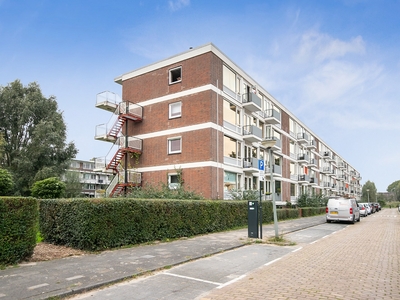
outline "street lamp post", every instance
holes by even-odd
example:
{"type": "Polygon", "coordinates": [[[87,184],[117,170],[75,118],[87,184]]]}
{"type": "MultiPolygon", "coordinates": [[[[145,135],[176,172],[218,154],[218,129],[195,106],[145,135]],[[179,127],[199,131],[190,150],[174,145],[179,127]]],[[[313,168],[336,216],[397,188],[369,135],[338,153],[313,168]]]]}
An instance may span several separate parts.
{"type": "MultiPolygon", "coordinates": [[[[275,203],[274,190],[273,169],[273,165],[272,158],[273,160],[272,152],[272,148],[276,143],[276,139],[272,138],[262,141],[262,145],[265,147],[269,150],[269,165],[270,171],[271,189],[271,193],[273,209],[274,226],[275,234],[275,238],[278,238],[278,225],[276,207],[275,203]]],[[[261,239],[262,237],[262,219],[260,220],[261,232],[261,239]]]]}

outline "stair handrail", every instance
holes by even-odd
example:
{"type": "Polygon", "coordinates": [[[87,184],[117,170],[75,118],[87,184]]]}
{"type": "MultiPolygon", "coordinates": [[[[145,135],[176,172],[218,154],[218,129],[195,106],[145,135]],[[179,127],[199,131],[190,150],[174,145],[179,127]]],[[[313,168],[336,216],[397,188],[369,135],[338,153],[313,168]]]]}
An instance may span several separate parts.
{"type": "Polygon", "coordinates": [[[114,189],[114,188],[119,182],[119,174],[117,173],[112,180],[109,185],[106,189],[105,195],[107,196],[105,197],[109,197],[111,193],[114,189]]]}

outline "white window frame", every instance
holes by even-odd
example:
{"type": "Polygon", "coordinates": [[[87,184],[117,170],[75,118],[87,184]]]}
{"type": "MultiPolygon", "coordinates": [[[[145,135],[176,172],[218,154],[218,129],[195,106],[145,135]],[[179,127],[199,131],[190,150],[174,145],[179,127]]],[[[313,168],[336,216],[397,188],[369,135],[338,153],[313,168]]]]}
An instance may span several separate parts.
{"type": "Polygon", "coordinates": [[[174,154],[181,153],[182,151],[182,138],[180,137],[175,137],[171,138],[168,138],[168,154],[174,154]],[[175,151],[171,149],[172,143],[172,141],[177,141],[175,140],[179,140],[180,144],[179,146],[179,150],[175,150],[175,151]]]}
{"type": "Polygon", "coordinates": [[[180,187],[180,183],[178,182],[172,182],[172,178],[175,177],[176,177],[176,180],[179,181],[178,174],[176,173],[169,173],[168,176],[168,185],[169,189],[178,189],[180,187]]]}
{"type": "Polygon", "coordinates": [[[169,104],[169,119],[177,118],[181,117],[182,113],[182,102],[174,102],[169,104]],[[179,108],[179,113],[177,113],[173,114],[174,107],[176,109],[178,106],[179,108]]]}
{"type": "Polygon", "coordinates": [[[169,84],[174,84],[182,81],[182,66],[180,66],[169,70],[169,84]],[[176,74],[175,74],[178,70],[180,71],[179,75],[181,75],[176,78],[176,80],[174,79],[176,76],[176,74]]]}

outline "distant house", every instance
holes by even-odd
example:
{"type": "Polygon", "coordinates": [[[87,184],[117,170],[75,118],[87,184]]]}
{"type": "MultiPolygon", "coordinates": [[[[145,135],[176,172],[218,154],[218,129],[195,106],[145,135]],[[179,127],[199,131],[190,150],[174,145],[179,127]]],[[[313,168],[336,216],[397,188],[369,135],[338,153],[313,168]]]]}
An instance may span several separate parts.
{"type": "Polygon", "coordinates": [[[81,185],[82,189],[81,193],[83,197],[100,197],[104,195],[105,190],[110,183],[113,176],[112,174],[103,172],[95,169],[95,163],[91,160],[87,161],[75,159],[71,161],[69,169],[66,171],[75,172],[79,174],[79,181],[81,185]]]}

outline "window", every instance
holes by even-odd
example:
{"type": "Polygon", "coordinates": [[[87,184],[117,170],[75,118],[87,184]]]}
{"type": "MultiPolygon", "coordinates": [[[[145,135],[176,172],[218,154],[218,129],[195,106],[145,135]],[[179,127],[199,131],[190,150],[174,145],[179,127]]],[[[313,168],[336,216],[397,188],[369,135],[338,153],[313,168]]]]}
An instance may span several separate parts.
{"type": "Polygon", "coordinates": [[[223,85],[230,89],[231,91],[236,92],[236,77],[235,73],[228,68],[224,65],[223,68],[223,85]]]}
{"type": "Polygon", "coordinates": [[[180,186],[178,175],[179,174],[168,174],[168,183],[169,189],[178,189],[180,186]]]}
{"type": "Polygon", "coordinates": [[[169,83],[171,84],[176,83],[181,81],[182,75],[182,69],[183,68],[180,67],[176,68],[169,70],[169,83]]]}
{"type": "Polygon", "coordinates": [[[182,153],[181,152],[181,137],[176,137],[178,138],[172,138],[168,139],[168,154],[182,153]]]}
{"type": "Polygon", "coordinates": [[[181,111],[182,103],[180,102],[177,102],[169,104],[169,117],[170,119],[175,118],[181,117],[181,111]]]}

